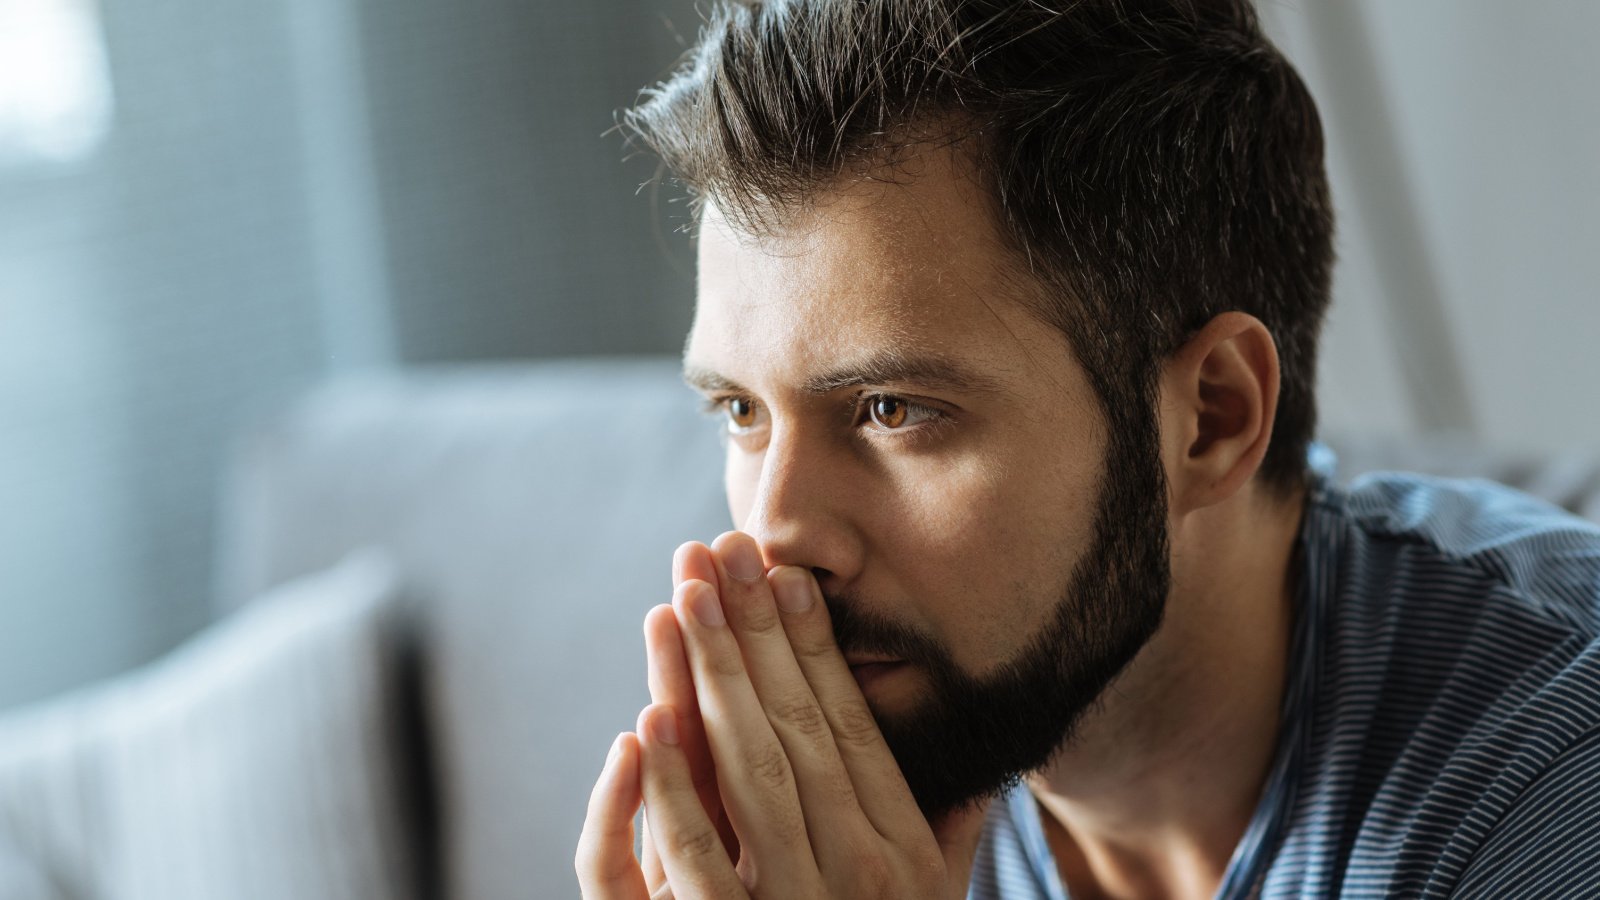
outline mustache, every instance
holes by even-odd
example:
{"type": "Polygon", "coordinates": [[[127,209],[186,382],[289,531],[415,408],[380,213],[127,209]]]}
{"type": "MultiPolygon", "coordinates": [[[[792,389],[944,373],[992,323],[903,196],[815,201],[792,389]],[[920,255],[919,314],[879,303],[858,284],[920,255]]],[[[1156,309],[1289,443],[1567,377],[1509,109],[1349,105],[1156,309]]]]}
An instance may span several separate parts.
{"type": "Polygon", "coordinates": [[[874,611],[871,604],[852,594],[823,592],[823,598],[831,619],[836,641],[842,653],[890,657],[912,663],[939,664],[948,658],[948,653],[936,639],[914,628],[894,621],[874,611]]]}

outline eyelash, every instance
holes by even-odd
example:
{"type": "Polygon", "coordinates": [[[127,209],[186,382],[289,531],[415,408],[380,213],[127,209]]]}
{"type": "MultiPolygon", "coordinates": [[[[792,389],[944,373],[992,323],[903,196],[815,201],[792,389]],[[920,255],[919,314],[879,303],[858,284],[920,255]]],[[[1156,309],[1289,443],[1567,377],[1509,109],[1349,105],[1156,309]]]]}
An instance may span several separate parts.
{"type": "MultiPolygon", "coordinates": [[[[852,413],[852,423],[855,428],[872,421],[871,412],[872,405],[881,399],[893,399],[905,405],[908,415],[914,414],[925,418],[918,424],[894,429],[876,428],[871,430],[877,435],[885,438],[903,440],[926,436],[936,429],[950,422],[950,414],[927,403],[921,403],[901,395],[882,392],[857,395],[852,413]]],[[[733,430],[728,405],[737,400],[746,400],[761,409],[758,401],[743,395],[727,395],[707,399],[702,409],[708,416],[719,416],[723,418],[724,434],[736,437],[743,433],[733,430]]]]}

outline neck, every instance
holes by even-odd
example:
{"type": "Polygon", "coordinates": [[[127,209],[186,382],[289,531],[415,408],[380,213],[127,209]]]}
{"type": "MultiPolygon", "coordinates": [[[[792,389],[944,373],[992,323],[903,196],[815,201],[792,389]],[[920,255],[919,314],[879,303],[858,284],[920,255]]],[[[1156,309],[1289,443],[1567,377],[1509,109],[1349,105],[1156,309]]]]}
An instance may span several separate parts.
{"type": "Polygon", "coordinates": [[[1173,524],[1173,589],[1161,629],[1084,720],[1065,751],[1028,782],[1041,807],[1062,877],[1073,897],[1212,897],[1255,808],[1274,758],[1286,672],[1295,577],[1292,561],[1304,498],[1273,502],[1247,491],[1229,504],[1196,512],[1173,524]]]}

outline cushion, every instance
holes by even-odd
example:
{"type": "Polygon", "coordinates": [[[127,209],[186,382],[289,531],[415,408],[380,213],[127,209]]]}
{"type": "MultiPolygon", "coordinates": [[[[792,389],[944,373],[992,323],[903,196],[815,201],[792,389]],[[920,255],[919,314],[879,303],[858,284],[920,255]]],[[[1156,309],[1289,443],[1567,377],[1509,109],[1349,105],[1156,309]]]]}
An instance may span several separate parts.
{"type": "Polygon", "coordinates": [[[223,595],[240,601],[275,581],[321,567],[346,548],[376,543],[391,551],[423,598],[428,665],[425,692],[439,778],[446,895],[465,900],[504,900],[577,896],[573,857],[588,795],[612,741],[648,701],[641,622],[650,606],[670,599],[670,558],[679,541],[712,538],[732,526],[721,484],[722,454],[716,427],[678,377],[678,360],[593,360],[410,369],[330,385],[265,425],[244,446],[224,525],[223,595]]]}
{"type": "Polygon", "coordinates": [[[407,666],[403,607],[392,565],[370,550],[351,556],[332,569],[285,585],[151,665],[100,685],[0,717],[0,844],[8,841],[38,869],[15,880],[18,898],[68,896],[88,900],[249,900],[253,898],[408,898],[418,896],[419,862],[409,824],[417,773],[404,749],[414,728],[403,698],[407,666]],[[44,893],[48,871],[63,894],[44,893]]]}

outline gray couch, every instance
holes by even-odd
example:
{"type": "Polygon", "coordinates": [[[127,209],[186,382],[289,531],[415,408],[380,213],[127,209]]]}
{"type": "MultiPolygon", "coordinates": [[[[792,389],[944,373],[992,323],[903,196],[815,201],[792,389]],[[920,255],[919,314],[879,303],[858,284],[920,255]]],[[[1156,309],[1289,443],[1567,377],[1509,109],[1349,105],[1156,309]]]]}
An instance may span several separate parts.
{"type": "Polygon", "coordinates": [[[237,604],[281,580],[325,567],[354,547],[376,543],[392,552],[408,590],[421,602],[422,696],[437,826],[430,835],[447,897],[483,900],[572,896],[576,887],[571,865],[586,798],[610,742],[646,703],[641,622],[648,608],[670,598],[670,553],[685,539],[709,540],[728,527],[717,436],[677,377],[675,360],[596,360],[533,366],[423,372],[330,387],[256,435],[246,446],[233,490],[220,596],[237,604]]]}
{"type": "MultiPolygon", "coordinates": [[[[317,594],[363,594],[316,627],[295,629],[295,661],[279,666],[304,682],[312,657],[323,660],[308,683],[329,687],[296,696],[343,699],[292,733],[325,732],[321,748],[285,741],[286,726],[259,739],[302,762],[259,770],[247,765],[224,786],[243,793],[282,794],[315,774],[321,793],[291,808],[213,798],[196,831],[258,848],[204,884],[222,885],[237,872],[261,874],[233,896],[523,898],[575,895],[571,862],[586,796],[611,739],[646,701],[640,626],[645,610],[668,597],[670,551],[684,539],[709,539],[728,527],[714,426],[697,414],[671,360],[591,361],[424,371],[331,385],[245,439],[227,494],[218,592],[232,633],[210,638],[212,650],[139,696],[141,705],[173,709],[173,683],[186,678],[216,683],[201,710],[262,704],[259,685],[276,678],[269,654],[250,675],[254,699],[209,673],[262,627],[250,612],[294,584],[303,614],[317,594]],[[269,879],[295,866],[315,870],[293,889],[269,879]],[[345,658],[378,675],[352,681],[337,674],[345,658]],[[263,810],[282,808],[301,825],[271,827],[263,810]],[[309,854],[337,860],[308,867],[295,861],[309,854]],[[284,837],[322,827],[316,842],[284,837]],[[315,873],[341,873],[318,889],[315,873]]],[[[33,720],[0,726],[0,873],[13,872],[11,894],[0,876],[0,898],[207,896],[121,890],[142,807],[119,806],[121,826],[82,838],[93,822],[59,823],[39,807],[79,804],[112,788],[107,779],[140,779],[138,768],[105,776],[97,749],[67,775],[55,761],[85,745],[102,749],[112,737],[38,737],[61,724],[33,720]],[[6,735],[26,750],[6,756],[6,735]]],[[[1500,478],[1600,519],[1600,469],[1591,455],[1543,461],[1487,452],[1459,440],[1397,443],[1334,441],[1343,476],[1386,466],[1500,478]]],[[[98,695],[75,701],[75,720],[99,718],[123,700],[98,695]]],[[[213,770],[238,753],[237,740],[201,759],[213,770]]],[[[192,747],[189,732],[165,728],[169,746],[192,747]]]]}

